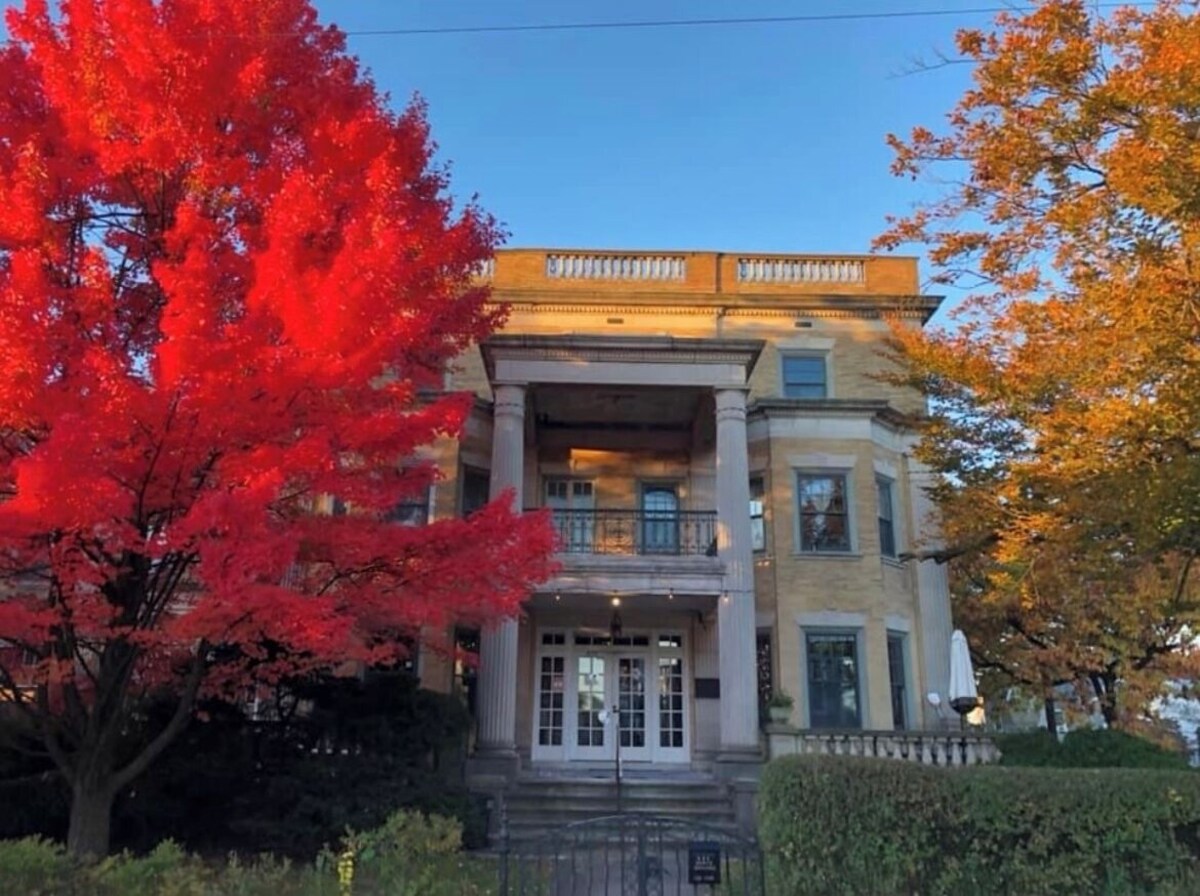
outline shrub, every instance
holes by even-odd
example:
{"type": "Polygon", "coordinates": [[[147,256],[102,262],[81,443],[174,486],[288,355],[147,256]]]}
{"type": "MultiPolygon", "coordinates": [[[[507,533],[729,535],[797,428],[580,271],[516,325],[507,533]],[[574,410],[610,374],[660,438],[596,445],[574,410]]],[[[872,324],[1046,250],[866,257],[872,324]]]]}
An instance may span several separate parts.
{"type": "MultiPolygon", "coordinates": [[[[459,698],[420,689],[412,676],[382,674],[360,679],[323,679],[290,683],[293,696],[303,699],[309,712],[280,721],[260,722],[245,718],[236,706],[214,702],[202,706],[208,721],[195,721],[131,789],[119,795],[113,813],[113,846],[145,853],[166,836],[203,855],[274,852],[299,861],[310,861],[325,843],[335,842],[348,826],[362,831],[383,824],[391,812],[403,807],[460,819],[468,846],[484,845],[487,819],[480,801],[467,792],[461,780],[461,755],[470,720],[459,698]]],[[[70,796],[57,771],[8,747],[9,740],[23,747],[30,738],[5,717],[0,755],[0,839],[37,835],[58,839],[65,838],[70,796]]],[[[145,708],[146,728],[161,729],[175,705],[166,703],[145,708]]]]}
{"type": "Polygon", "coordinates": [[[1185,756],[1146,739],[1123,731],[1107,729],[1082,729],[1067,733],[1062,743],[1063,752],[1069,767],[1088,768],[1113,767],[1188,770],[1190,766],[1185,756]]]}
{"type": "Polygon", "coordinates": [[[397,808],[410,808],[423,813],[450,816],[461,822],[467,846],[480,845],[486,837],[486,814],[482,805],[461,784],[390,758],[367,755],[335,756],[304,756],[282,767],[262,771],[259,775],[244,779],[243,791],[223,799],[227,814],[213,831],[196,830],[192,844],[222,851],[240,847],[239,851],[273,852],[301,861],[310,860],[325,844],[336,842],[346,829],[365,830],[381,826],[397,808]]]}
{"type": "Polygon", "coordinates": [[[462,828],[456,821],[438,816],[427,817],[411,810],[393,813],[379,828],[364,832],[347,831],[336,859],[327,852],[324,865],[336,864],[342,882],[364,878],[371,890],[401,896],[431,896],[443,892],[457,892],[449,888],[456,884],[452,863],[461,848],[462,828]]]}
{"type": "Polygon", "coordinates": [[[4,892],[29,896],[59,896],[64,893],[69,893],[75,866],[60,845],[38,837],[30,837],[25,839],[0,841],[0,881],[4,892]]]}
{"type": "Polygon", "coordinates": [[[461,852],[461,828],[456,820],[407,811],[392,814],[381,827],[362,832],[346,831],[338,849],[324,849],[315,864],[297,865],[266,855],[248,861],[231,854],[227,862],[206,861],[187,853],[172,841],[164,841],[143,857],[120,853],[93,865],[76,864],[55,843],[37,838],[0,842],[0,893],[24,896],[385,896],[483,896],[494,893],[497,872],[489,863],[461,852]]]}
{"type": "Polygon", "coordinates": [[[386,894],[390,896],[483,896],[494,892],[496,872],[489,864],[462,854],[462,827],[455,819],[404,810],[393,814],[378,828],[363,832],[347,831],[337,852],[326,849],[318,859],[317,869],[335,868],[342,887],[355,893],[386,894]]]}
{"type": "Polygon", "coordinates": [[[109,857],[82,873],[90,886],[88,892],[110,896],[140,896],[147,893],[156,896],[207,896],[216,890],[215,872],[185,852],[174,841],[166,840],[157,845],[150,853],[141,857],[134,857],[125,852],[109,857]]]}
{"type": "Polygon", "coordinates": [[[1076,768],[1101,768],[1114,767],[1184,770],[1189,768],[1186,757],[1143,738],[1126,732],[1110,729],[1080,729],[1069,732],[1060,743],[1043,731],[997,736],[996,742],[1002,753],[1001,765],[1014,766],[1076,768]]]}
{"type": "Polygon", "coordinates": [[[882,883],[908,881],[934,857],[939,837],[928,822],[940,814],[933,804],[941,798],[919,770],[898,762],[872,764],[794,757],[770,762],[763,775],[759,797],[759,833],[765,852],[778,878],[773,882],[780,893],[874,893],[882,883]],[[865,774],[854,774],[861,767],[865,774]]]}
{"type": "Polygon", "coordinates": [[[402,807],[460,819],[468,846],[482,845],[486,835],[486,815],[480,803],[462,786],[456,754],[470,721],[459,699],[419,689],[411,678],[383,676],[367,679],[323,680],[294,686],[312,709],[306,716],[284,723],[248,721],[229,706],[208,706],[209,721],[193,723],[180,739],[118,803],[114,827],[114,842],[143,851],[164,836],[172,836],[191,849],[209,854],[274,852],[298,861],[310,861],[324,844],[336,842],[347,827],[362,831],[382,825],[391,813],[402,807]]]}
{"type": "Polygon", "coordinates": [[[986,767],[946,770],[892,761],[825,757],[787,757],[771,763],[764,773],[760,795],[760,834],[771,868],[774,892],[793,894],[956,894],[970,891],[974,896],[1016,893],[1037,896],[1065,893],[1140,894],[1160,892],[1183,881],[1196,882],[1197,832],[1200,828],[1200,776],[1172,771],[1035,769],[986,767]]]}
{"type": "Polygon", "coordinates": [[[65,839],[69,814],[69,791],[61,776],[48,757],[35,757],[43,743],[20,714],[7,711],[0,700],[0,807],[0,840],[15,839],[35,835],[57,839],[65,839]]]}
{"type": "Polygon", "coordinates": [[[995,743],[1001,754],[1000,764],[1004,766],[1037,767],[1060,767],[1062,748],[1058,740],[1045,730],[1037,730],[1017,733],[995,735],[995,743]]]}
{"type": "Polygon", "coordinates": [[[231,855],[226,866],[218,879],[220,896],[302,896],[309,893],[332,894],[336,892],[335,885],[316,872],[297,868],[285,859],[279,859],[268,855],[260,856],[248,861],[240,859],[237,855],[231,855]]]}

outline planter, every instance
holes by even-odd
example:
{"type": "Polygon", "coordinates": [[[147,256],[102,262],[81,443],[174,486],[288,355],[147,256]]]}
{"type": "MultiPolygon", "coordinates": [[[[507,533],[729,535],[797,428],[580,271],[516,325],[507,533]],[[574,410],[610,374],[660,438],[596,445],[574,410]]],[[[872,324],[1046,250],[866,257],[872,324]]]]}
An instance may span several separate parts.
{"type": "Polygon", "coordinates": [[[785,724],[790,721],[791,713],[791,707],[773,706],[768,708],[768,713],[771,722],[775,724],[785,724]]]}

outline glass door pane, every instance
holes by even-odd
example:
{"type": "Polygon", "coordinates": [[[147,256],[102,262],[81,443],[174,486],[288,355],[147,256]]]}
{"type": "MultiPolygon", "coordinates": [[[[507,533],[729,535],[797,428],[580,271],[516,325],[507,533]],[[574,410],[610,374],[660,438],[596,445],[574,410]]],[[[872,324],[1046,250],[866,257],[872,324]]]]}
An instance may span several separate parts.
{"type": "Polygon", "coordinates": [[[658,663],[659,707],[659,747],[667,749],[681,749],[684,745],[684,707],[683,662],[681,657],[659,657],[658,663]]]}
{"type": "Polygon", "coordinates": [[[582,756],[602,754],[605,743],[605,724],[602,714],[605,709],[605,658],[600,656],[579,656],[577,660],[577,681],[576,752],[582,756]]]}
{"type": "Polygon", "coordinates": [[[564,679],[564,666],[565,658],[561,656],[542,656],[540,664],[539,687],[539,697],[538,746],[562,747],[563,739],[564,679]]]}
{"type": "Polygon", "coordinates": [[[624,758],[637,758],[637,753],[646,749],[646,667],[645,658],[640,656],[623,656],[618,658],[618,694],[620,747],[624,758]]]}
{"type": "Polygon", "coordinates": [[[572,485],[571,504],[571,523],[568,539],[570,552],[589,553],[593,551],[594,541],[595,508],[593,483],[585,481],[573,481],[572,485]]]}
{"type": "Polygon", "coordinates": [[[545,483],[545,506],[551,509],[554,527],[560,543],[558,549],[572,553],[589,553],[594,550],[595,502],[593,483],[589,481],[558,479],[548,479],[545,483]]]}
{"type": "Polygon", "coordinates": [[[679,535],[678,498],[674,486],[648,485],[642,489],[642,552],[649,554],[677,554],[679,549],[679,535]]]}

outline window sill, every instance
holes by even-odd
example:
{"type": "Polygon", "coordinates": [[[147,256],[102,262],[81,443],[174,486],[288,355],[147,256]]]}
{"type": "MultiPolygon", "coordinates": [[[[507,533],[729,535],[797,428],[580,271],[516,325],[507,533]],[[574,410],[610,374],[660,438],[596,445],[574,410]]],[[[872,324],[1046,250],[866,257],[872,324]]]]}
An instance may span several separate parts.
{"type": "Polygon", "coordinates": [[[906,568],[906,564],[902,561],[895,557],[881,555],[881,561],[883,565],[902,570],[906,568]]]}
{"type": "Polygon", "coordinates": [[[860,552],[848,551],[794,551],[792,556],[798,559],[845,560],[861,560],[863,556],[860,552]]]}

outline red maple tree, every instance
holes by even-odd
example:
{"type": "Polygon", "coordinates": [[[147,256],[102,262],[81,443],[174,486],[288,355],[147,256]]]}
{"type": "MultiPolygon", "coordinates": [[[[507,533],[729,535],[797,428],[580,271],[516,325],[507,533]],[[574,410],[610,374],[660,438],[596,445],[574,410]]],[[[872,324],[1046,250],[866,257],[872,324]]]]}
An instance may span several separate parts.
{"type": "Polygon", "coordinates": [[[79,856],[107,851],[112,800],[167,747],[190,717],[197,696],[322,666],[394,661],[405,637],[456,618],[483,620],[514,612],[532,584],[547,576],[551,535],[542,518],[517,516],[504,500],[463,519],[413,527],[388,522],[389,509],[425,494],[435,473],[417,449],[461,428],[470,399],[438,393],[445,363],[499,323],[470,272],[495,249],[498,228],[474,206],[454,208],[418,102],[397,116],[305,0],[64,0],[54,11],[38,0],[7,16],[12,39],[0,60],[0,357],[0,640],[0,714],[28,725],[72,790],[68,848],[79,856]],[[128,752],[122,739],[146,698],[166,692],[178,700],[171,722],[128,752]],[[336,516],[317,512],[332,494],[351,511],[336,516]]]}

